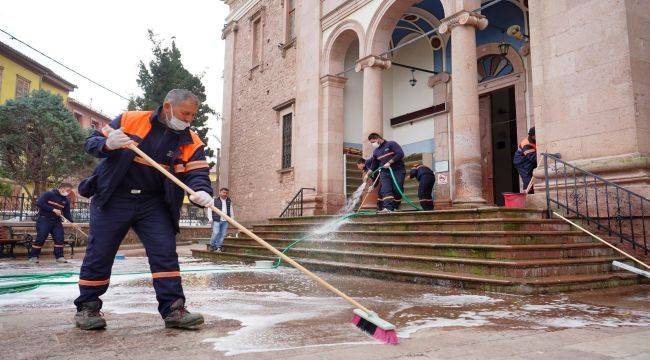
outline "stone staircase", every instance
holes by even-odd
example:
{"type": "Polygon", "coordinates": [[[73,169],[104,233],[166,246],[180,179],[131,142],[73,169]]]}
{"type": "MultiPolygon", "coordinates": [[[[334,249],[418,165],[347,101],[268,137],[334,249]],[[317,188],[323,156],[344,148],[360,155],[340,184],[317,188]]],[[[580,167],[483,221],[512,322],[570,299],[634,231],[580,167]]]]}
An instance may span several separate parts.
{"type": "MultiPolygon", "coordinates": [[[[300,243],[286,253],[310,269],[410,282],[425,283],[515,293],[541,293],[600,288],[634,284],[642,281],[637,275],[613,269],[612,260],[625,260],[611,249],[561,221],[544,219],[542,211],[527,209],[482,208],[478,209],[439,210],[430,212],[400,212],[388,215],[365,215],[354,218],[329,235],[327,240],[308,240],[300,243]]],[[[252,231],[280,250],[323,223],[335,219],[330,216],[270,219],[266,224],[254,225],[252,231]]],[[[216,253],[205,250],[193,250],[194,256],[215,261],[239,261],[272,260],[275,256],[242,233],[238,238],[226,237],[223,253],[216,253]]]]}

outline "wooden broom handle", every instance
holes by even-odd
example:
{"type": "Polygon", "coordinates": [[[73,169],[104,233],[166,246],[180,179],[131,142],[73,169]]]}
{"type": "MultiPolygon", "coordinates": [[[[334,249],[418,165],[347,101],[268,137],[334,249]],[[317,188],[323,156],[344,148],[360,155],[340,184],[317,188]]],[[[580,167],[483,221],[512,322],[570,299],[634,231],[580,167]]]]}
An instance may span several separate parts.
{"type": "Polygon", "coordinates": [[[611,244],[607,241],[601,238],[595,234],[584,228],[579,225],[556,212],[553,212],[553,214],[563,220],[581,230],[596,239],[618,252],[646,268],[650,270],[650,266],[646,264],[638,259],[630,255],[624,251],[611,244]]]}
{"type": "MultiPolygon", "coordinates": [[[[322,286],[334,293],[356,307],[367,313],[372,313],[371,311],[321,278],[304,267],[291,258],[275,248],[233,219],[225,214],[211,203],[210,209],[226,220],[229,223],[270,251],[281,258],[295,268],[299,270],[322,286]]],[[[194,191],[172,174],[137,147],[135,143],[130,143],[127,147],[144,159],[152,166],[156,168],[168,178],[188,193],[193,195],[197,192],[194,191]]]]}

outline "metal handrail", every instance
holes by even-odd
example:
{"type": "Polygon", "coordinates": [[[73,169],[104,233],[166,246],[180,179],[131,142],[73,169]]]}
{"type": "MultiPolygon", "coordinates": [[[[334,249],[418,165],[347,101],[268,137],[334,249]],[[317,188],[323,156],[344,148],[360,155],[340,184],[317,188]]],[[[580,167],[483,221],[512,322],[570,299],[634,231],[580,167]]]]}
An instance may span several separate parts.
{"type": "Polygon", "coordinates": [[[553,204],[558,209],[564,209],[566,213],[584,221],[590,225],[595,225],[598,230],[606,231],[609,236],[616,236],[620,241],[629,243],[633,249],[640,248],[648,254],[648,236],[646,229],[650,230],[650,226],[645,224],[648,217],[645,209],[650,208],[650,199],[620,186],[599,176],[560,159],[556,154],[542,153],[544,160],[545,185],[547,209],[549,218],[553,216],[553,204]],[[550,183],[553,175],[554,184],[550,183]],[[642,233],[638,234],[639,229],[642,233]]]}
{"type": "Polygon", "coordinates": [[[287,205],[282,212],[279,217],[298,217],[303,215],[304,206],[303,201],[304,197],[303,196],[304,190],[310,190],[315,191],[315,188],[300,188],[300,190],[296,193],[292,199],[287,205]]]}

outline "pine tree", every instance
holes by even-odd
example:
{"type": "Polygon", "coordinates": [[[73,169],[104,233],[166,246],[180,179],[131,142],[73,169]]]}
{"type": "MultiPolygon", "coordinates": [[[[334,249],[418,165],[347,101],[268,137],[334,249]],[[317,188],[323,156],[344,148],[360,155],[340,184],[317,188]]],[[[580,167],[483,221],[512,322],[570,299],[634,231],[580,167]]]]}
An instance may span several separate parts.
{"type": "Polygon", "coordinates": [[[0,173],[19,184],[29,194],[28,184],[34,184],[34,193],[29,195],[39,195],[50,186],[68,178],[88,172],[94,162],[83,150],[84,139],[88,134],[80,126],[71,113],[64,105],[61,97],[43,90],[35,90],[28,95],[6,101],[0,108],[0,173]]]}
{"type": "Polygon", "coordinates": [[[214,151],[209,148],[207,135],[208,129],[207,125],[208,115],[216,113],[205,102],[206,98],[204,86],[201,81],[201,76],[191,74],[183,65],[181,59],[181,53],[173,40],[170,47],[162,45],[152,30],[148,30],[149,38],[153,46],[154,59],[150,61],[148,67],[140,60],[139,71],[137,82],[144,95],[131,99],[128,106],[128,110],[153,110],[162,104],[168,91],[177,88],[190,90],[198,97],[201,103],[191,127],[200,137],[206,145],[205,152],[207,157],[214,157],[214,151]]]}

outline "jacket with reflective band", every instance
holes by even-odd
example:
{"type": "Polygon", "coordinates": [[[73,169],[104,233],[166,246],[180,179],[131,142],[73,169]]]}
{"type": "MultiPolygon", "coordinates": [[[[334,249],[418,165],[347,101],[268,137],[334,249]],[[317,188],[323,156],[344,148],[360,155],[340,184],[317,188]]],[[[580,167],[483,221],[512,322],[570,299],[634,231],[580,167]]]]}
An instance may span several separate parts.
{"type": "Polygon", "coordinates": [[[524,138],[520,143],[518,149],[522,151],[523,155],[528,155],[531,153],[536,152],[536,144],[529,141],[528,138],[524,138]]]}
{"type": "Polygon", "coordinates": [[[374,150],[370,162],[369,169],[373,171],[382,166],[388,162],[392,160],[392,165],[390,166],[394,169],[403,169],[404,167],[403,159],[404,155],[403,151],[401,147],[397,142],[385,140],[379,147],[374,150]]]}
{"type": "MultiPolygon", "coordinates": [[[[209,177],[209,166],[205,158],[204,145],[196,134],[189,129],[179,132],[172,132],[157,119],[162,107],[154,111],[140,111],[126,112],[112,121],[109,126],[113,129],[121,129],[136,142],[141,150],[175,174],[178,178],[195,191],[205,191],[212,195],[212,189],[209,177]]],[[[85,149],[89,154],[103,159],[90,177],[81,182],[78,192],[85,197],[93,196],[93,206],[103,207],[118,188],[134,188],[147,192],[156,192],[161,191],[171,210],[176,230],[179,231],[178,224],[184,191],[174,183],[160,175],[155,168],[148,166],[146,162],[129,149],[118,149],[110,151],[105,148],[106,136],[111,129],[106,128],[95,132],[85,140],[85,149]],[[157,178],[162,187],[153,189],[140,187],[152,184],[157,178]],[[142,174],[146,175],[141,179],[137,178],[142,174]],[[128,175],[129,181],[123,181],[128,175]]]]}
{"type": "Polygon", "coordinates": [[[54,208],[60,210],[63,216],[71,222],[73,222],[70,209],[70,200],[65,196],[61,195],[58,189],[53,189],[42,194],[37,200],[36,204],[39,209],[39,215],[54,220],[63,221],[60,217],[53,212],[54,208]]]}
{"type": "Polygon", "coordinates": [[[536,144],[530,142],[528,138],[524,138],[520,143],[516,151],[514,156],[513,163],[517,169],[521,172],[525,173],[529,173],[533,171],[537,166],[536,144]]]}

